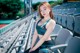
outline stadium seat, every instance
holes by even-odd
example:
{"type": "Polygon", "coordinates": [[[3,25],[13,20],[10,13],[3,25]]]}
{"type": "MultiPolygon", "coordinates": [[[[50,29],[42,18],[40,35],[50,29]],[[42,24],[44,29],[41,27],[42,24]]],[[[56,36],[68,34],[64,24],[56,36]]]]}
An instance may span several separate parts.
{"type": "Polygon", "coordinates": [[[73,26],[74,16],[70,15],[68,15],[67,18],[67,28],[71,30],[73,30],[73,26]]]}
{"type": "Polygon", "coordinates": [[[60,24],[61,26],[62,22],[62,15],[60,14],[56,16],[58,16],[58,24],[60,24]]]}
{"type": "Polygon", "coordinates": [[[75,21],[74,31],[79,34],[80,34],[80,16],[76,16],[75,18],[74,16],[75,20],[74,23],[75,21]]]}
{"type": "Polygon", "coordinates": [[[45,49],[48,50],[50,51],[46,53],[80,53],[80,37],[72,37],[69,41],[68,45],[62,45],[54,47],[49,48],[51,49],[45,49]],[[59,51],[60,52],[55,52],[55,49],[60,49],[62,47],[66,47],[64,51],[65,52],[61,52],[59,51]]]}
{"type": "MultiPolygon", "coordinates": [[[[54,45],[51,46],[52,48],[60,45],[67,45],[69,41],[72,37],[73,36],[73,33],[70,31],[69,30],[62,28],[55,40],[53,41],[54,42],[54,45]]],[[[39,52],[41,52],[41,53],[46,53],[47,50],[47,53],[48,53],[48,50],[49,48],[43,48],[43,49],[40,49],[40,51],[39,52]],[[48,49],[46,50],[46,49],[48,49]]],[[[60,50],[62,52],[64,51],[64,48],[63,48],[60,50]]],[[[57,51],[56,51],[57,52],[57,51]]]]}
{"type": "Polygon", "coordinates": [[[54,29],[51,34],[51,38],[54,38],[54,36],[57,36],[61,30],[62,28],[63,27],[57,24],[56,25],[54,29]]]}
{"type": "Polygon", "coordinates": [[[67,24],[67,15],[62,15],[62,24],[61,25],[66,28],[67,24]]]}

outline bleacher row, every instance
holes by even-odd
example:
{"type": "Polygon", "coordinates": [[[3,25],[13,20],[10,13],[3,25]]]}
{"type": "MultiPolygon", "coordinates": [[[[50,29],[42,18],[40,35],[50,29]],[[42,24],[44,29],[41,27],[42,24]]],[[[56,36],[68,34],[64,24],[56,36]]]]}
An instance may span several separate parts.
{"type": "Polygon", "coordinates": [[[34,15],[33,14],[29,16],[24,19],[20,19],[20,20],[15,22],[15,24],[8,28],[5,32],[5,29],[4,32],[0,33],[0,53],[24,53],[25,50],[29,48],[30,48],[31,43],[32,35],[34,31],[32,30],[34,30],[35,20],[33,19],[34,15]]]}
{"type": "Polygon", "coordinates": [[[53,8],[53,11],[54,17],[58,25],[59,24],[63,26],[63,27],[68,29],[72,31],[74,33],[79,36],[80,34],[80,2],[68,2],[66,3],[61,4],[63,5],[58,5],[53,8]]]}

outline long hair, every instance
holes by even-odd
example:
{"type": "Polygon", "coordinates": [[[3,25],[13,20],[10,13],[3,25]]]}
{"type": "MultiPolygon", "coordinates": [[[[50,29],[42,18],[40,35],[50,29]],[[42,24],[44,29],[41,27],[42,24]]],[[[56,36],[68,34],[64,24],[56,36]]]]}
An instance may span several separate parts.
{"type": "Polygon", "coordinates": [[[42,5],[46,5],[50,10],[49,14],[51,19],[53,19],[53,15],[51,7],[49,3],[47,2],[43,2],[38,6],[38,10],[41,18],[44,18],[41,13],[40,8],[42,5]]]}

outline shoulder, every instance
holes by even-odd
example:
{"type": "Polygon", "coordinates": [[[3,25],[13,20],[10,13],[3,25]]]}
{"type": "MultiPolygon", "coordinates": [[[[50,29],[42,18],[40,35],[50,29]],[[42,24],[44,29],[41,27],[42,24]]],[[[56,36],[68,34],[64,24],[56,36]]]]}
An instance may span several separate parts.
{"type": "Polygon", "coordinates": [[[42,18],[38,18],[36,21],[36,23],[40,21],[41,19],[42,18]]]}
{"type": "Polygon", "coordinates": [[[52,27],[56,25],[56,24],[55,20],[51,19],[47,25],[46,27],[51,27],[52,25],[52,27]]]}
{"type": "Polygon", "coordinates": [[[51,19],[49,23],[49,25],[53,25],[56,24],[55,20],[51,19]]]}
{"type": "Polygon", "coordinates": [[[51,23],[53,24],[56,23],[55,20],[51,19],[50,22],[51,23]]]}

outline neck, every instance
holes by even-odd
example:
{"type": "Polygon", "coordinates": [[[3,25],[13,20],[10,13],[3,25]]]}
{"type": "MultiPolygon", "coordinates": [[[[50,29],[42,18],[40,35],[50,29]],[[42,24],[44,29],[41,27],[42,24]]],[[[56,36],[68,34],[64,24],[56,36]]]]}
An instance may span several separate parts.
{"type": "Polygon", "coordinates": [[[50,16],[44,16],[44,20],[50,19],[50,16]]]}

